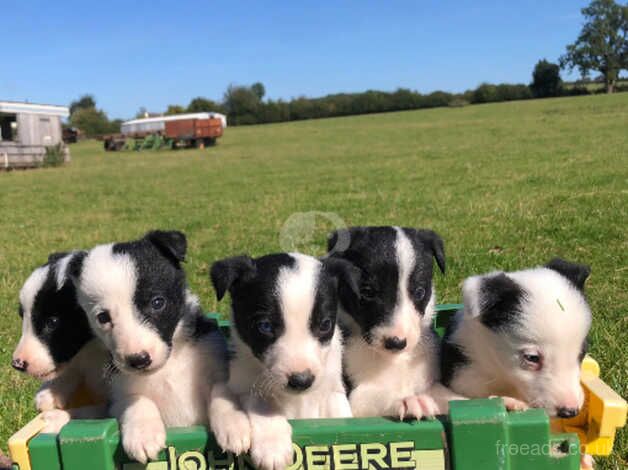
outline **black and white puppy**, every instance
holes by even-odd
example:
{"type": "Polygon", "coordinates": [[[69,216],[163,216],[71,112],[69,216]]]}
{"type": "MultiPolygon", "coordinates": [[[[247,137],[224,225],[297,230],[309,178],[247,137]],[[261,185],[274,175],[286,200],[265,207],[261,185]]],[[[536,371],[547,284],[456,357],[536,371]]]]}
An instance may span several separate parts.
{"type": "Polygon", "coordinates": [[[286,419],[349,417],[351,413],[342,378],[342,334],[336,323],[339,285],[348,290],[357,290],[357,273],[350,264],[339,260],[319,260],[301,253],[264,255],[256,260],[244,255],[215,262],[211,269],[211,278],[219,300],[229,291],[232,301],[232,336],[234,355],[230,362],[228,383],[215,389],[210,408],[210,422],[220,446],[237,454],[248,451],[255,465],[263,469],[283,469],[292,463],[291,426],[286,419]]]}
{"type": "Polygon", "coordinates": [[[85,311],[93,331],[111,353],[113,371],[111,375],[112,400],[111,414],[119,419],[124,450],[132,458],[141,462],[156,458],[159,451],[165,447],[166,427],[207,424],[209,398],[213,381],[225,381],[226,365],[226,344],[216,325],[203,316],[196,297],[189,293],[181,264],[185,258],[187,243],[184,234],[174,231],[151,231],[139,240],[97,246],[81,257],[73,259],[69,269],[77,287],[79,302],[85,311]]]}
{"type": "MultiPolygon", "coordinates": [[[[108,353],[94,337],[88,324],[85,313],[78,303],[74,286],[66,276],[66,269],[70,261],[84,252],[56,253],[50,255],[47,263],[34,270],[23,285],[19,295],[19,313],[22,318],[22,336],[13,354],[12,365],[16,370],[26,373],[44,382],[34,398],[38,411],[43,411],[47,425],[44,432],[56,432],[70,417],[69,413],[59,412],[68,406],[80,385],[84,384],[95,402],[104,402],[108,399],[107,389],[103,376],[103,370],[108,358],[108,353]]],[[[94,406],[90,411],[86,408],[77,417],[102,417],[103,409],[94,406]]]]}
{"type": "Polygon", "coordinates": [[[345,348],[344,363],[346,378],[352,389],[349,397],[353,414],[360,417],[390,415],[421,417],[435,415],[438,411],[435,402],[425,393],[439,378],[438,353],[440,344],[432,326],[435,309],[435,291],[432,281],[434,257],[441,271],[445,273],[445,258],[443,241],[434,231],[386,226],[382,227],[355,227],[334,232],[329,236],[328,249],[330,258],[348,260],[362,272],[358,295],[347,289],[340,289],[341,306],[340,321],[348,331],[345,348]]]}
{"type": "Polygon", "coordinates": [[[468,278],[463,285],[464,309],[457,313],[448,329],[443,343],[442,360],[442,383],[456,393],[471,398],[501,395],[509,408],[524,408],[528,406],[546,409],[549,415],[566,418],[575,416],[583,405],[584,395],[580,383],[580,365],[586,350],[586,338],[591,325],[591,313],[584,294],[584,283],[590,273],[589,267],[555,258],[545,266],[514,272],[495,272],[468,278]]]}

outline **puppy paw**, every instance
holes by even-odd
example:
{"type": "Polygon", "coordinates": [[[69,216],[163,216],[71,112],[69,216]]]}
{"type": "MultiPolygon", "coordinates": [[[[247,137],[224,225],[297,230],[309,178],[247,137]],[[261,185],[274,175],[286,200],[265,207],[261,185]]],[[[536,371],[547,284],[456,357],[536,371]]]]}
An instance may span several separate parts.
{"type": "Polygon", "coordinates": [[[251,443],[250,457],[257,468],[261,470],[284,470],[292,464],[293,460],[293,451],[291,433],[291,427],[285,418],[278,418],[273,419],[274,422],[264,428],[260,428],[253,427],[253,431],[251,443]]]}
{"type": "Polygon", "coordinates": [[[407,418],[420,420],[423,417],[433,417],[439,413],[439,408],[433,398],[424,394],[417,395],[413,395],[400,400],[398,406],[398,412],[400,420],[407,418]]]}
{"type": "Polygon", "coordinates": [[[581,461],[580,466],[581,464],[581,470],[586,470],[593,469],[594,467],[594,460],[591,454],[582,454],[581,457],[581,461]]]}
{"type": "Polygon", "coordinates": [[[149,460],[156,460],[159,452],[166,447],[166,431],[163,422],[159,419],[141,420],[129,422],[122,426],[122,441],[124,450],[130,458],[144,464],[149,460]]]}
{"type": "Polygon", "coordinates": [[[508,411],[524,411],[529,409],[529,405],[525,402],[512,397],[504,396],[495,396],[495,395],[488,398],[502,398],[505,406],[508,411]]]}
{"type": "Polygon", "coordinates": [[[50,388],[43,388],[36,393],[35,398],[35,405],[37,410],[41,412],[57,409],[63,408],[63,404],[59,398],[52,392],[50,388]]]}
{"type": "Polygon", "coordinates": [[[45,425],[41,432],[43,433],[58,434],[63,427],[70,421],[71,417],[67,411],[58,409],[44,411],[42,415],[45,425]]]}
{"type": "Polygon", "coordinates": [[[248,417],[245,412],[234,410],[230,412],[223,412],[218,416],[214,416],[211,422],[211,427],[217,443],[224,451],[239,455],[248,452],[251,445],[251,428],[248,417]]]}

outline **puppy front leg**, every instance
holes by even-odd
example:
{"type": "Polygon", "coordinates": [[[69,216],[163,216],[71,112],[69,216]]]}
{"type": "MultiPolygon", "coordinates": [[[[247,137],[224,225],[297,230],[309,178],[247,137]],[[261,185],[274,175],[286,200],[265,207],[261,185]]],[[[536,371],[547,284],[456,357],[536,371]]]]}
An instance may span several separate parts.
{"type": "Polygon", "coordinates": [[[331,392],[327,400],[327,409],[324,418],[345,418],[352,417],[353,415],[349,401],[344,391],[339,391],[335,392],[331,392]]]}
{"type": "Polygon", "coordinates": [[[256,397],[248,397],[245,406],[248,414],[251,427],[251,443],[250,456],[255,466],[261,470],[283,470],[292,464],[293,459],[292,436],[292,429],[285,416],[280,413],[276,407],[267,403],[263,399],[256,397]]]}
{"type": "Polygon", "coordinates": [[[157,405],[149,398],[139,395],[123,397],[113,404],[111,409],[112,415],[119,419],[123,448],[129,457],[144,464],[150,459],[155,460],[159,452],[166,446],[166,430],[157,405]]]}
{"type": "Polygon", "coordinates": [[[231,452],[238,455],[248,452],[251,444],[251,426],[247,415],[242,408],[239,399],[231,391],[226,383],[219,383],[213,386],[210,398],[208,411],[210,426],[218,444],[224,451],[231,452]]]}
{"type": "Polygon", "coordinates": [[[79,384],[80,380],[80,376],[72,371],[70,370],[47,382],[44,382],[35,396],[35,405],[38,411],[42,412],[57,409],[62,409],[66,408],[79,384]]]}
{"type": "Polygon", "coordinates": [[[354,417],[392,416],[397,415],[398,411],[397,401],[391,395],[391,391],[380,388],[373,385],[361,384],[356,387],[351,393],[349,397],[350,406],[354,417]]]}
{"type": "Polygon", "coordinates": [[[46,424],[45,425],[41,432],[46,433],[58,434],[63,427],[72,419],[95,419],[107,417],[107,406],[103,404],[104,405],[96,405],[77,408],[73,408],[65,410],[59,409],[48,410],[42,413],[43,418],[46,424]]]}

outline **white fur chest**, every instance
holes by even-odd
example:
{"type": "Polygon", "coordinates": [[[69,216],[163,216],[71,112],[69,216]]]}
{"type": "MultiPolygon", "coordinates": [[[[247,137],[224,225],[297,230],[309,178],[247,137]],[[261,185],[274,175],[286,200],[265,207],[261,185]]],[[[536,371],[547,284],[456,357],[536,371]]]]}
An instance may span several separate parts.
{"type": "Polygon", "coordinates": [[[149,398],[157,405],[166,426],[187,426],[195,424],[207,424],[207,418],[206,397],[210,394],[212,377],[215,371],[211,348],[206,342],[195,342],[191,341],[185,343],[174,350],[165,365],[157,371],[149,375],[139,375],[117,374],[113,381],[114,393],[129,396],[141,396],[149,398]]]}

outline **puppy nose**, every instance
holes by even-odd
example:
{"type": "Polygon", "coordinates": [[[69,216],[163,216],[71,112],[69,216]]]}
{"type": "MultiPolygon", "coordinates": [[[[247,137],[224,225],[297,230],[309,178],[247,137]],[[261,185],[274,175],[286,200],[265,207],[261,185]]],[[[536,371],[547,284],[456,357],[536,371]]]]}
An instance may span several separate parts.
{"type": "Polygon", "coordinates": [[[141,370],[147,368],[152,362],[150,355],[146,351],[142,351],[142,352],[135,354],[130,355],[126,357],[126,361],[129,366],[136,369],[141,370]]]}
{"type": "Polygon", "coordinates": [[[384,345],[386,349],[393,351],[400,351],[405,348],[407,344],[407,340],[396,336],[392,337],[385,338],[384,345]]]}
{"type": "Polygon", "coordinates": [[[571,418],[575,417],[578,413],[578,410],[575,408],[562,407],[558,407],[557,410],[557,416],[561,418],[571,418]]]}
{"type": "Polygon", "coordinates": [[[315,377],[309,370],[303,372],[290,374],[288,378],[288,387],[296,391],[302,391],[306,390],[311,387],[314,381],[315,377]]]}
{"type": "Polygon", "coordinates": [[[25,372],[27,370],[28,366],[28,362],[18,358],[14,359],[13,359],[11,364],[13,368],[21,372],[25,372]]]}

